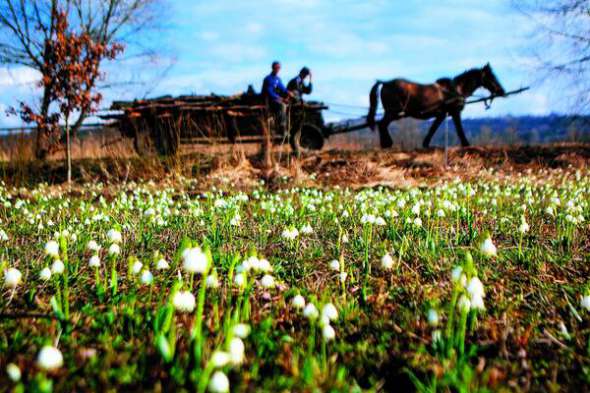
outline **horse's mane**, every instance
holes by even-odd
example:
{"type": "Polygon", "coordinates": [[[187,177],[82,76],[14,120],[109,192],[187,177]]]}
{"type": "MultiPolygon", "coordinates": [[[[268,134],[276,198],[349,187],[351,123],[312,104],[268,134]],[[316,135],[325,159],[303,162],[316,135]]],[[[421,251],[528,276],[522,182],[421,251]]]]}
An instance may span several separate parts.
{"type": "Polygon", "coordinates": [[[477,75],[481,74],[482,70],[479,68],[472,68],[468,70],[467,70],[460,74],[454,77],[453,80],[455,82],[463,80],[467,78],[471,78],[477,75]]]}

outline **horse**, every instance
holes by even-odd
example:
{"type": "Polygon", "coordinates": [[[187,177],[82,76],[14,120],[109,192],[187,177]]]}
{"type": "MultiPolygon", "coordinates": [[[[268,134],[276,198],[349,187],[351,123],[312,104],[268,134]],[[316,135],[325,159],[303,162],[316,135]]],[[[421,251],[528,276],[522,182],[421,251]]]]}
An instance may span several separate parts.
{"type": "Polygon", "coordinates": [[[465,106],[465,100],[473,94],[478,88],[483,87],[491,93],[492,97],[505,95],[505,91],[493,72],[492,68],[488,62],[484,67],[470,69],[453,78],[442,78],[431,84],[420,84],[404,79],[394,79],[390,81],[377,81],[370,91],[370,106],[367,118],[367,124],[374,131],[376,123],[375,118],[378,105],[378,90],[381,85],[381,101],[385,111],[383,117],[378,123],[381,148],[389,148],[394,144],[388,130],[389,124],[404,117],[410,117],[423,120],[435,118],[423,143],[423,147],[427,149],[433,136],[445,118],[450,115],[453,120],[457,134],[463,147],[469,146],[469,142],[465,136],[461,120],[461,113],[465,106]]]}

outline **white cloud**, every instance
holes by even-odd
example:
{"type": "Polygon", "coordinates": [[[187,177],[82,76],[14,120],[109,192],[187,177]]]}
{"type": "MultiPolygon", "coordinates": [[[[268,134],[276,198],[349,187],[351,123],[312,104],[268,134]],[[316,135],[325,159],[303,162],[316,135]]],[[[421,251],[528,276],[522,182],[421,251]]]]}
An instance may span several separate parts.
{"type": "Polygon", "coordinates": [[[235,43],[224,43],[213,46],[208,53],[209,56],[214,56],[226,64],[231,63],[249,62],[263,59],[267,56],[267,52],[265,48],[260,46],[235,43]]]}
{"type": "Polygon", "coordinates": [[[205,41],[213,41],[218,39],[219,37],[219,33],[211,31],[203,31],[202,33],[201,31],[200,37],[205,41]]]}
{"type": "Polygon", "coordinates": [[[251,23],[246,24],[245,28],[246,32],[250,33],[251,34],[257,34],[261,33],[264,29],[264,27],[262,24],[253,22],[249,22],[251,23]]]}
{"type": "Polygon", "coordinates": [[[39,81],[41,76],[39,72],[29,67],[19,66],[20,67],[7,68],[9,67],[0,68],[0,86],[6,87],[7,86],[18,86],[34,84],[39,81]]]}

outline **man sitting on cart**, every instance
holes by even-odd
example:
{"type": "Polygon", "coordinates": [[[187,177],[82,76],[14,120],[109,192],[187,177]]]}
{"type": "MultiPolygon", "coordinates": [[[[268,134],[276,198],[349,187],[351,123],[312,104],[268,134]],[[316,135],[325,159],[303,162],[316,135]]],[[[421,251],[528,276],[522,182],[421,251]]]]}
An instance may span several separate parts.
{"type": "Polygon", "coordinates": [[[313,86],[312,85],[312,75],[310,69],[304,66],[296,77],[290,80],[287,86],[287,90],[293,93],[293,94],[297,99],[302,100],[304,94],[308,95],[312,93],[313,86]],[[309,76],[309,83],[305,85],[305,81],[309,76]]]}
{"type": "Polygon", "coordinates": [[[277,61],[272,62],[272,70],[270,74],[264,78],[262,89],[262,93],[270,112],[274,117],[281,134],[287,134],[287,125],[286,102],[293,94],[286,89],[278,75],[282,65],[277,61]]]}

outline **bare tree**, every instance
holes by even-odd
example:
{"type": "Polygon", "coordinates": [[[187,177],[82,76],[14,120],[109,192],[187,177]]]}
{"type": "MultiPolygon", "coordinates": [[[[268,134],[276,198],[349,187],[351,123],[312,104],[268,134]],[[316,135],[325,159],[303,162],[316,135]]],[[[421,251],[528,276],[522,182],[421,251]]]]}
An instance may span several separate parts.
{"type": "MultiPolygon", "coordinates": [[[[65,12],[68,16],[68,23],[74,34],[88,34],[96,44],[107,46],[115,43],[141,46],[142,31],[157,21],[160,0],[0,0],[0,63],[25,66],[38,70],[44,79],[50,75],[46,68],[51,52],[51,41],[56,29],[58,10],[65,12]]],[[[50,143],[55,136],[50,134],[53,130],[40,128],[37,133],[36,154],[39,158],[43,158],[55,147],[50,143]]],[[[52,81],[45,80],[38,113],[49,121],[51,102],[52,81]]],[[[74,136],[88,115],[88,111],[82,110],[71,128],[74,136]]],[[[95,85],[96,80],[91,80],[90,84],[95,85]]]]}
{"type": "Polygon", "coordinates": [[[533,31],[530,50],[535,58],[535,65],[540,74],[540,80],[564,83],[568,88],[563,90],[564,94],[562,98],[566,100],[571,99],[573,108],[579,110],[587,110],[590,106],[590,96],[588,92],[590,85],[590,0],[512,0],[514,7],[529,17],[536,27],[533,31]]]}

